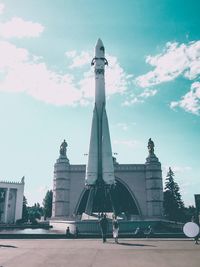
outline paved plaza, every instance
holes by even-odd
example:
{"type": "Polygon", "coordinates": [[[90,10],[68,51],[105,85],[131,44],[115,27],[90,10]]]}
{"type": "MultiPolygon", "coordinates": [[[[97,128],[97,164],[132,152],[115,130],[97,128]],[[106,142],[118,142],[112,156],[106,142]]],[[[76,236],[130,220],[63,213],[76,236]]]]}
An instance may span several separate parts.
{"type": "Polygon", "coordinates": [[[200,245],[195,245],[192,240],[174,239],[122,239],[120,240],[120,244],[115,244],[112,239],[108,239],[107,243],[103,244],[100,239],[76,239],[72,240],[68,239],[58,240],[7,240],[0,240],[0,267],[24,267],[22,266],[35,267],[45,266],[52,267],[104,267],[109,266],[118,267],[143,267],[147,266],[166,267],[176,266],[187,267],[200,267],[200,245]]]}

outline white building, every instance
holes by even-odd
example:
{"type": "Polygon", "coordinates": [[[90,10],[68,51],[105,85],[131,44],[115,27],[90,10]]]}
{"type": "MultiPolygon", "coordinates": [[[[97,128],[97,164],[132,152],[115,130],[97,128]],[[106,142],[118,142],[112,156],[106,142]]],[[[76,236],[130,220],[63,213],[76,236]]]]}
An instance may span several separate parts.
{"type": "Polygon", "coordinates": [[[22,218],[23,201],[24,189],[24,177],[23,177],[20,182],[16,182],[0,181],[0,223],[13,223],[17,220],[22,218]]]}

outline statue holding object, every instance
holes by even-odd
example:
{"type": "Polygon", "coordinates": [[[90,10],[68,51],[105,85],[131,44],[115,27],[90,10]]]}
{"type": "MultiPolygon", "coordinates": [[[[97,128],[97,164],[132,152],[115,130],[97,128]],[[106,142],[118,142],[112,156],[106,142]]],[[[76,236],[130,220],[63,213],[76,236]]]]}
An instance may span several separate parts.
{"type": "Polygon", "coordinates": [[[150,137],[149,139],[148,144],[147,148],[148,146],[148,150],[150,155],[154,155],[154,143],[151,139],[150,137]]]}
{"type": "Polygon", "coordinates": [[[66,141],[64,140],[60,146],[60,156],[62,156],[66,157],[67,147],[68,145],[66,141]]]}

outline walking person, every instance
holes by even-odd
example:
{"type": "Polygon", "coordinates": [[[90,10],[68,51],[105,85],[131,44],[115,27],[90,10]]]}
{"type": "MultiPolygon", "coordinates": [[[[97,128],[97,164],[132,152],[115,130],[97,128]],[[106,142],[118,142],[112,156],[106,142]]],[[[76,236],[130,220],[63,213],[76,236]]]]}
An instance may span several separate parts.
{"type": "Polygon", "coordinates": [[[104,214],[100,219],[99,223],[100,225],[101,231],[103,242],[104,244],[106,241],[106,236],[108,228],[108,221],[106,217],[106,214],[104,214]]]}
{"type": "Polygon", "coordinates": [[[146,236],[146,238],[150,238],[153,237],[154,231],[153,233],[153,229],[150,224],[147,229],[146,236]]]}
{"type": "Polygon", "coordinates": [[[115,243],[118,243],[118,238],[119,228],[119,224],[115,215],[113,218],[112,224],[113,228],[113,237],[115,241],[115,243]]]}

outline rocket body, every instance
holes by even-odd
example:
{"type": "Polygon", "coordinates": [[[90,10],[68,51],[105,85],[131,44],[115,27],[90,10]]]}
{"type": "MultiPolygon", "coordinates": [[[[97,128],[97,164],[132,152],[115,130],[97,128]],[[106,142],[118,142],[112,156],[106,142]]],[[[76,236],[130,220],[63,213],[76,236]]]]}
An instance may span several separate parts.
{"type": "Polygon", "coordinates": [[[115,181],[114,174],[114,169],[113,162],[111,145],[109,129],[107,116],[106,111],[105,88],[105,79],[104,75],[105,69],[105,65],[107,65],[107,61],[105,58],[105,50],[102,41],[99,39],[96,45],[95,50],[95,56],[92,61],[92,65],[94,65],[95,79],[95,104],[93,114],[90,142],[89,148],[88,161],[86,168],[86,172],[85,183],[88,186],[92,186],[100,184],[110,185],[114,185],[115,181]]]}

